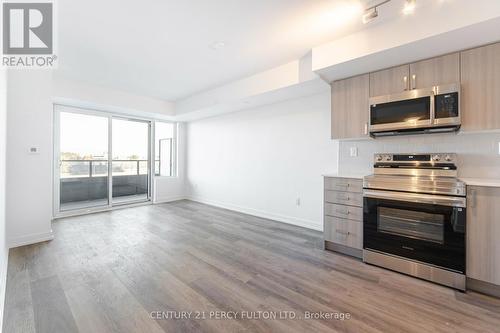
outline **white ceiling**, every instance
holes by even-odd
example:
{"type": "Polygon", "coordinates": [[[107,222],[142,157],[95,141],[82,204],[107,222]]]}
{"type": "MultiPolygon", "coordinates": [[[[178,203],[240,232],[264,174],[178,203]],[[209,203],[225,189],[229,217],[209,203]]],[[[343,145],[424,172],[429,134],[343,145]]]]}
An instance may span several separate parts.
{"type": "MultiPolygon", "coordinates": [[[[106,86],[132,93],[174,101],[251,74],[271,68],[301,57],[310,51],[312,47],[370,26],[363,26],[360,20],[360,12],[366,4],[365,0],[146,0],[139,1],[132,0],[73,0],[58,2],[59,64],[58,75],[69,79],[106,86]],[[228,46],[215,50],[210,47],[216,41],[224,41],[228,46]]],[[[399,3],[399,7],[403,0],[393,0],[399,3]]]]}

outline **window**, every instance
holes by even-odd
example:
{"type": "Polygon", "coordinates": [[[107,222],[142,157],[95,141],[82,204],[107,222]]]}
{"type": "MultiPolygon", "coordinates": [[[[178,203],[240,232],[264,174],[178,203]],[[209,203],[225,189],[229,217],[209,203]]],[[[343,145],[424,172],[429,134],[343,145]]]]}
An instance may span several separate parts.
{"type": "Polygon", "coordinates": [[[177,124],[173,123],[159,122],[155,122],[155,176],[167,176],[171,177],[176,175],[176,144],[177,124]]]}

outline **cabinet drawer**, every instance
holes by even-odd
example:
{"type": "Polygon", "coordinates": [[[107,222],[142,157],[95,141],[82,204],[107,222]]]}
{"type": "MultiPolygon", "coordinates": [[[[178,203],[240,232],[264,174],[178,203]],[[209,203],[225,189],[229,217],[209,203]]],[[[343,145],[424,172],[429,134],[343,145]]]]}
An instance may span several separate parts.
{"type": "Polygon", "coordinates": [[[343,192],[339,191],[335,191],[325,190],[324,198],[325,202],[330,203],[353,206],[362,207],[363,200],[362,193],[343,192]]]}
{"type": "Polygon", "coordinates": [[[353,220],[355,221],[362,222],[363,220],[363,209],[360,207],[342,205],[327,203],[325,203],[324,211],[325,215],[333,216],[335,217],[353,220]]]}
{"type": "Polygon", "coordinates": [[[358,222],[348,220],[335,217],[325,216],[324,219],[324,239],[328,241],[346,246],[355,248],[362,249],[362,232],[363,224],[358,222]]]}
{"type": "Polygon", "coordinates": [[[363,183],[361,179],[344,178],[325,177],[324,182],[324,186],[325,190],[343,191],[347,192],[362,193],[363,183]]]}

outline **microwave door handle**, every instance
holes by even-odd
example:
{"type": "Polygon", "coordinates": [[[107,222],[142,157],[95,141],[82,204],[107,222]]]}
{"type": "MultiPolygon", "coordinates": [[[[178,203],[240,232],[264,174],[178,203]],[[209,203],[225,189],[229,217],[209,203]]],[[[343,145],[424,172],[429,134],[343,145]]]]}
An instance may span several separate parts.
{"type": "Polygon", "coordinates": [[[431,124],[435,124],[435,97],[434,88],[430,96],[430,122],[431,124]]]}

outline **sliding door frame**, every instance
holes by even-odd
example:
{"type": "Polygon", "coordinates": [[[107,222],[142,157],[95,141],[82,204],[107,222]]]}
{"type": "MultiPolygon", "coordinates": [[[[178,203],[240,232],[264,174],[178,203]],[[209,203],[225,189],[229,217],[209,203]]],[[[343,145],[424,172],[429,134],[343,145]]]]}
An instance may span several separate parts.
{"type": "Polygon", "coordinates": [[[79,215],[141,205],[147,205],[153,203],[155,169],[155,163],[153,163],[155,148],[154,139],[155,121],[167,121],[144,117],[131,116],[110,112],[57,103],[53,103],[54,123],[53,144],[53,217],[56,218],[79,215]],[[62,112],[104,117],[108,119],[108,156],[107,160],[108,164],[108,201],[107,205],[64,211],[60,211],[60,168],[61,164],[60,157],[60,113],[62,112]],[[113,204],[112,197],[112,124],[112,119],[118,119],[143,122],[148,124],[148,187],[147,200],[132,201],[124,203],[113,204]]]}

